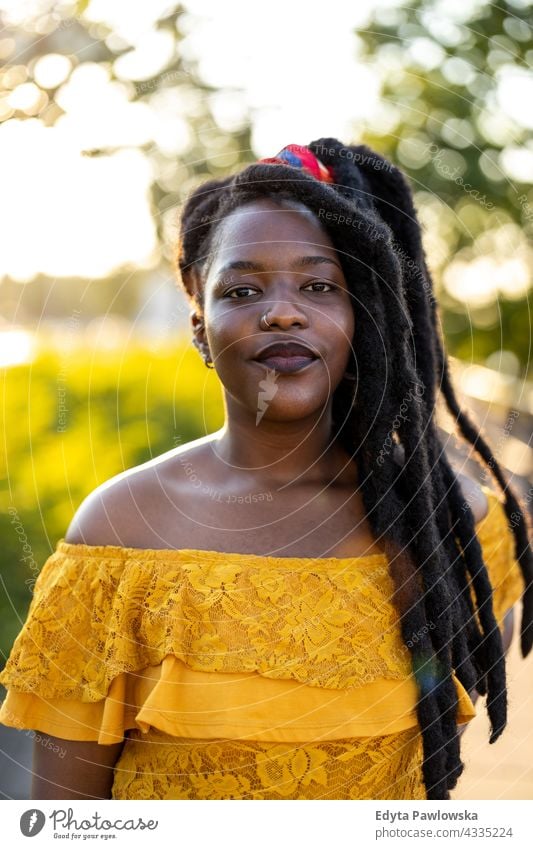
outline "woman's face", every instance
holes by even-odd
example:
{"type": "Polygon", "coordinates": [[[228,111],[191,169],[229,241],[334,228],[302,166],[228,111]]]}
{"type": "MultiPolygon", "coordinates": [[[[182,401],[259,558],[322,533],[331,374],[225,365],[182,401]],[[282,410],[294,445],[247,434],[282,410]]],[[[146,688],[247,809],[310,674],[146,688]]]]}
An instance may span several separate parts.
{"type": "Polygon", "coordinates": [[[291,208],[265,198],[239,207],[221,223],[215,237],[207,275],[204,281],[204,325],[195,313],[192,318],[197,344],[208,353],[229,396],[250,410],[254,417],[260,407],[261,392],[265,401],[264,418],[278,421],[299,419],[321,410],[328,404],[348,365],[354,328],[354,319],[351,298],[337,254],[327,233],[312,213],[304,207],[291,208]],[[310,347],[317,357],[295,363],[285,371],[281,360],[260,361],[258,357],[266,346],[278,342],[301,343],[310,347]],[[265,312],[270,329],[260,321],[265,312]]]}

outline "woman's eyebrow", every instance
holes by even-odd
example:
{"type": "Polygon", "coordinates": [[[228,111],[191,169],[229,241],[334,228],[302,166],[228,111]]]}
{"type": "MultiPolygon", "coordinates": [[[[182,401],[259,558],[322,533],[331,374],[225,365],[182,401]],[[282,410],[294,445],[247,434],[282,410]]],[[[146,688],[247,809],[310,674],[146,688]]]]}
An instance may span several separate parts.
{"type": "Polygon", "coordinates": [[[332,258],[318,255],[299,256],[291,265],[293,267],[298,267],[315,266],[326,263],[332,264],[338,267],[342,272],[342,268],[340,264],[332,258]]]}
{"type": "MultiPolygon", "coordinates": [[[[296,258],[290,265],[290,267],[300,267],[316,266],[327,263],[335,265],[342,271],[341,265],[332,258],[319,255],[304,255],[296,258]]],[[[263,264],[250,260],[235,260],[227,263],[218,271],[218,275],[223,274],[231,270],[262,271],[267,270],[263,264]]]]}

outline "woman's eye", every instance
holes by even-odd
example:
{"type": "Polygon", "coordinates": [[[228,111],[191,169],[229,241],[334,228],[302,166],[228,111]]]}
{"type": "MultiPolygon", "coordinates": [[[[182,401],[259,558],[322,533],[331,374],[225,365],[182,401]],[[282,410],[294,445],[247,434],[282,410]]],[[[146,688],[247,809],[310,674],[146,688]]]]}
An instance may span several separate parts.
{"type": "MultiPolygon", "coordinates": [[[[256,294],[256,290],[251,287],[247,286],[239,286],[234,289],[227,292],[224,297],[228,297],[232,298],[236,293],[246,291],[250,291],[256,294]]],[[[237,294],[237,298],[241,297],[237,294]]]]}
{"type": "MultiPolygon", "coordinates": [[[[235,299],[242,299],[242,297],[251,297],[245,293],[258,294],[257,290],[250,286],[241,285],[229,291],[223,296],[225,297],[235,299]]],[[[314,288],[314,291],[319,293],[323,292],[326,293],[332,291],[337,287],[327,281],[316,280],[312,282],[304,287],[302,288],[307,289],[310,287],[320,287],[318,288],[314,288]]]]}
{"type": "Polygon", "coordinates": [[[329,287],[325,290],[323,289],[314,291],[330,291],[336,288],[334,285],[326,281],[322,281],[318,280],[319,281],[314,281],[310,284],[307,285],[315,287],[316,286],[329,287]]]}

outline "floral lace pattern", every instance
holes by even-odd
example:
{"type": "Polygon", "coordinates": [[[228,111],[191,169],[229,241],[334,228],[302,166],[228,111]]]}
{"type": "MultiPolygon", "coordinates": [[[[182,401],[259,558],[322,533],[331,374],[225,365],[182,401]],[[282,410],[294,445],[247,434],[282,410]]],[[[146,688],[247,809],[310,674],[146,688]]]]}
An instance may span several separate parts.
{"type": "Polygon", "coordinates": [[[43,696],[94,701],[104,698],[111,682],[118,674],[159,664],[170,653],[197,671],[257,672],[266,677],[292,679],[316,687],[345,688],[361,686],[381,678],[398,679],[411,675],[410,656],[401,639],[396,612],[392,603],[393,585],[386,565],[380,556],[342,560],[283,559],[252,556],[185,550],[165,552],[67,544],[61,540],[38,577],[28,620],[18,637],[1,680],[7,685],[37,691],[43,696]]]}
{"type": "MultiPolygon", "coordinates": [[[[266,679],[283,679],[337,691],[361,688],[378,681],[403,681],[412,675],[410,653],[402,641],[387,562],[383,555],[348,558],[288,558],[194,550],[162,550],[68,544],[61,539],[38,576],[28,617],[15,642],[0,682],[19,695],[24,722],[15,727],[40,728],[29,704],[32,693],[42,701],[67,700],[72,704],[94,708],[105,700],[122,675],[160,666],[171,655],[193,670],[205,673],[256,673],[266,679]]],[[[384,736],[382,728],[367,736],[294,743],[212,737],[203,732],[193,739],[150,727],[146,734],[131,726],[116,769],[113,798],[138,799],[314,798],[350,799],[425,798],[421,775],[422,751],[418,725],[384,736]]],[[[490,511],[477,529],[494,590],[494,606],[498,622],[523,593],[523,580],[513,552],[514,542],[498,497],[488,492],[490,511]]],[[[162,712],[168,705],[155,705],[162,712]]]]}
{"type": "MultiPolygon", "coordinates": [[[[397,612],[392,603],[393,585],[384,555],[340,559],[286,558],[192,550],[148,550],[68,544],[61,539],[38,576],[28,617],[0,679],[3,684],[19,690],[37,692],[44,698],[62,698],[95,701],[105,698],[111,682],[120,674],[160,664],[165,655],[173,654],[195,671],[256,672],[270,678],[293,679],[312,686],[338,689],[356,687],[381,679],[402,679],[411,674],[410,654],[401,637],[397,612]]],[[[520,597],[523,588],[521,572],[513,558],[513,542],[501,504],[495,495],[489,492],[490,511],[477,530],[494,587],[494,608],[500,624],[505,610],[520,597]]]]}
{"type": "Polygon", "coordinates": [[[507,519],[500,501],[494,493],[486,490],[489,502],[489,511],[487,515],[476,528],[478,538],[482,546],[483,554],[493,589],[493,605],[495,617],[501,629],[505,614],[520,598],[524,589],[524,582],[520,568],[515,559],[515,539],[508,526],[507,519]]]}
{"type": "Polygon", "coordinates": [[[114,799],[411,799],[426,799],[421,770],[422,756],[421,737],[416,727],[403,732],[381,737],[354,738],[307,745],[286,743],[276,744],[230,740],[189,740],[172,737],[153,730],[148,736],[132,731],[116,766],[112,795],[114,799]]]}

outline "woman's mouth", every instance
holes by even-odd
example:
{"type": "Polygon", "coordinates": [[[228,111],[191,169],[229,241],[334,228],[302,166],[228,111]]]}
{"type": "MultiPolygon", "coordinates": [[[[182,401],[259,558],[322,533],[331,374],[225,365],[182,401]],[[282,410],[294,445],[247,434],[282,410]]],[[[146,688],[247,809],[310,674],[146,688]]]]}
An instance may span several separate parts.
{"type": "Polygon", "coordinates": [[[318,359],[317,355],[306,345],[293,342],[271,344],[262,350],[254,360],[270,369],[274,369],[279,372],[284,373],[290,373],[299,371],[305,368],[318,359]]]}
{"type": "Polygon", "coordinates": [[[287,356],[274,355],[255,361],[260,364],[283,373],[289,373],[299,371],[316,361],[317,358],[298,355],[292,356],[287,356]]]}

